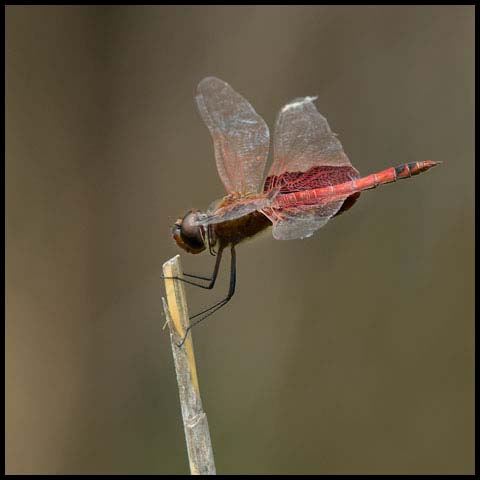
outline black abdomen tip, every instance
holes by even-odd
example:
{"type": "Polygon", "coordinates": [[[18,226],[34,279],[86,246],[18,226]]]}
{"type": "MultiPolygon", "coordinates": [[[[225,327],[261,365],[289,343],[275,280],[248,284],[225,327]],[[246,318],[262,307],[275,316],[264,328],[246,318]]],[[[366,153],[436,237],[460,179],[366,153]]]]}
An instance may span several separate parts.
{"type": "Polygon", "coordinates": [[[395,173],[397,178],[403,178],[406,176],[410,176],[409,170],[407,169],[411,168],[410,165],[415,165],[415,163],[411,164],[403,164],[396,167],[395,168],[395,173]]]}

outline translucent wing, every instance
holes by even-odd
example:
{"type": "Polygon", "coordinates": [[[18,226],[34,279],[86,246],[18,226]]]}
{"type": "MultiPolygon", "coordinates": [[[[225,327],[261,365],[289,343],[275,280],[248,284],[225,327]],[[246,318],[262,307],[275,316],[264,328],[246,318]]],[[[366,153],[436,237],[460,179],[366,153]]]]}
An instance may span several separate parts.
{"type": "Polygon", "coordinates": [[[200,82],[197,88],[196,102],[200,113],[212,136],[218,173],[228,193],[239,193],[243,195],[250,193],[258,193],[261,188],[269,146],[269,131],[265,122],[255,111],[248,101],[235,91],[226,82],[214,77],[207,77],[200,82]]]}
{"type": "Polygon", "coordinates": [[[196,223],[194,224],[206,226],[212,224],[220,223],[242,217],[257,210],[261,211],[262,209],[266,208],[271,204],[268,198],[262,195],[258,195],[250,198],[243,198],[239,200],[231,200],[227,197],[219,202],[214,202],[206,213],[198,213],[196,223]]]}
{"type": "Polygon", "coordinates": [[[325,171],[329,170],[332,177],[331,183],[334,183],[335,172],[339,166],[353,178],[357,178],[359,174],[352,166],[342,147],[340,142],[330,128],[326,118],[318,112],[313,102],[317,97],[306,97],[296,99],[284,106],[277,116],[274,138],[274,161],[269,172],[266,183],[272,188],[281,184],[286,186],[290,183],[287,175],[294,176],[294,184],[290,191],[312,188],[318,188],[314,185],[316,176],[320,173],[324,175],[325,171]],[[325,169],[321,167],[330,167],[329,169],[325,169]]]}
{"type": "MultiPolygon", "coordinates": [[[[332,186],[359,178],[359,173],[351,164],[335,134],[331,130],[325,117],[318,112],[313,102],[317,97],[296,98],[282,109],[277,118],[274,136],[274,160],[264,185],[265,194],[275,189],[278,197],[288,193],[332,186]]],[[[274,238],[284,240],[309,237],[318,229],[325,225],[329,219],[341,211],[348,196],[337,196],[322,198],[314,205],[304,205],[300,204],[283,207],[272,208],[268,216],[272,220],[274,238]]],[[[346,208],[357,198],[355,197],[346,208]]]]}
{"type": "Polygon", "coordinates": [[[278,240],[289,240],[309,237],[318,229],[325,225],[341,208],[344,202],[345,197],[313,206],[300,206],[292,208],[284,208],[277,210],[269,210],[267,215],[273,223],[273,237],[278,240]]]}

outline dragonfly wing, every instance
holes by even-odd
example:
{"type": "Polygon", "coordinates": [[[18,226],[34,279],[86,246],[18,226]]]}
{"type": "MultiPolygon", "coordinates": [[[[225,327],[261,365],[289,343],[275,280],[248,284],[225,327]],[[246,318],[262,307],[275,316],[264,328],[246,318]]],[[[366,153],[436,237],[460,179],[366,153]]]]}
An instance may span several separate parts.
{"type": "Polygon", "coordinates": [[[201,225],[205,226],[220,223],[242,217],[257,210],[262,211],[269,203],[268,199],[259,197],[257,198],[247,199],[243,199],[237,202],[235,201],[215,207],[205,213],[198,213],[195,223],[197,225],[201,225]]]}
{"type": "Polygon", "coordinates": [[[322,187],[326,185],[331,185],[358,178],[359,173],[351,164],[339,140],[331,130],[326,118],[319,113],[313,103],[316,97],[305,97],[295,99],[283,107],[277,117],[274,136],[274,160],[264,186],[265,191],[280,185],[282,193],[322,187]]]}
{"type": "Polygon", "coordinates": [[[218,173],[228,193],[257,193],[261,188],[269,147],[269,130],[264,120],[255,111],[248,101],[235,91],[229,84],[215,77],[207,77],[200,82],[197,88],[196,102],[200,113],[212,136],[218,173]]]}
{"type": "MultiPolygon", "coordinates": [[[[282,109],[277,116],[274,138],[274,160],[264,185],[264,192],[267,196],[273,189],[277,199],[284,194],[332,186],[359,178],[359,173],[351,164],[339,140],[331,130],[326,118],[319,113],[313,103],[316,97],[296,98],[282,109]]],[[[286,208],[271,208],[274,238],[284,240],[308,237],[328,222],[328,220],[341,211],[348,196],[340,197],[336,194],[335,198],[326,197],[314,205],[293,205],[286,208]]],[[[349,201],[343,209],[348,208],[354,201],[349,201]]]]}
{"type": "Polygon", "coordinates": [[[339,211],[343,204],[345,199],[341,198],[324,204],[291,208],[283,208],[279,210],[271,210],[266,213],[268,217],[273,223],[273,237],[278,240],[289,240],[307,238],[311,236],[315,231],[323,226],[339,211]]]}

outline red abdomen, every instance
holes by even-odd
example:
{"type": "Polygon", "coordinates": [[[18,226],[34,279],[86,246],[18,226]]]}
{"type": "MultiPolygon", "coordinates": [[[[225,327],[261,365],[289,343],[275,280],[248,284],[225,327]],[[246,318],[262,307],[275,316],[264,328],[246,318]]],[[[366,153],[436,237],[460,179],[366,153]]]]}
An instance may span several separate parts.
{"type": "MultiPolygon", "coordinates": [[[[339,183],[337,175],[329,175],[322,180],[327,184],[317,188],[312,188],[300,190],[296,190],[283,194],[281,189],[276,201],[277,205],[281,207],[289,207],[307,205],[318,205],[340,200],[345,197],[344,203],[337,214],[351,207],[358,197],[361,191],[375,188],[380,185],[389,183],[420,174],[437,165],[440,162],[428,161],[403,164],[396,167],[392,167],[383,171],[360,178],[355,178],[339,183]]],[[[328,167],[331,168],[349,168],[347,167],[328,167]]],[[[327,167],[315,167],[322,169],[327,167]]]]}
{"type": "MultiPolygon", "coordinates": [[[[359,177],[358,171],[351,166],[315,166],[304,172],[286,172],[278,176],[270,176],[266,178],[264,186],[264,193],[274,188],[279,188],[279,195],[283,196],[288,194],[310,190],[321,189],[332,185],[343,184],[359,177]]],[[[354,192],[346,198],[336,215],[340,214],[352,207],[360,195],[360,192],[354,192]]]]}

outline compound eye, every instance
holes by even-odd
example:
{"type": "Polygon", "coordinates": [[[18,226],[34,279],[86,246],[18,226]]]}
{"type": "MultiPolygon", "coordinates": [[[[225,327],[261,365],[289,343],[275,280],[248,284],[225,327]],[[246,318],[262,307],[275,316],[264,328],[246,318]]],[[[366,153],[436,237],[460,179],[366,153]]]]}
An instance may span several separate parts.
{"type": "Polygon", "coordinates": [[[203,245],[204,243],[202,227],[199,225],[195,225],[194,223],[197,217],[195,213],[191,212],[184,217],[182,222],[181,229],[182,236],[187,239],[197,242],[199,244],[203,245]]]}
{"type": "Polygon", "coordinates": [[[190,212],[182,219],[177,220],[173,228],[172,233],[175,240],[180,247],[191,253],[199,253],[206,249],[203,226],[194,224],[197,217],[194,211],[190,212]]]}

